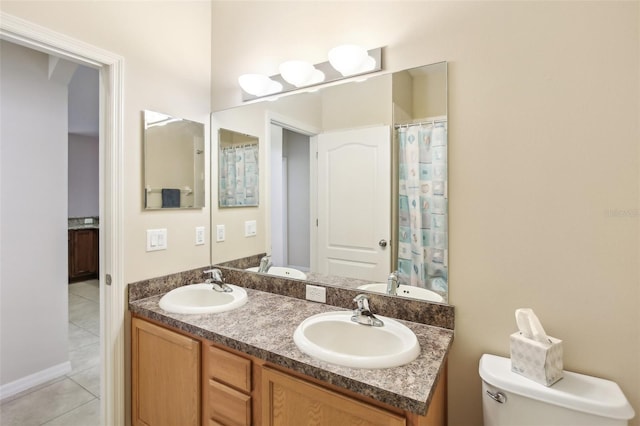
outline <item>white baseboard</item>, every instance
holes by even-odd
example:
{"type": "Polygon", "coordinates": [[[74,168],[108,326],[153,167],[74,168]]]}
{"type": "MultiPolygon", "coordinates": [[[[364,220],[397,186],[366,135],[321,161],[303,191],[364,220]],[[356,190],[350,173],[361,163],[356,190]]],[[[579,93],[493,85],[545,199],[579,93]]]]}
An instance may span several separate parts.
{"type": "Polygon", "coordinates": [[[66,362],[59,364],[6,384],[0,386],[0,401],[12,396],[23,391],[46,382],[67,374],[72,371],[70,361],[66,361],[66,362]]]}

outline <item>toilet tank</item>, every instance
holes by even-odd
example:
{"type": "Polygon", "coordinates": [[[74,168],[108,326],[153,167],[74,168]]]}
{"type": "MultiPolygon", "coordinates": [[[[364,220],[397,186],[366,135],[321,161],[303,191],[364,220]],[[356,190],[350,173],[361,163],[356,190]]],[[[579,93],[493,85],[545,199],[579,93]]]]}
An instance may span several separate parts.
{"type": "Polygon", "coordinates": [[[625,426],[635,414],[633,409],[617,384],[611,381],[566,371],[562,380],[549,387],[544,386],[511,371],[511,359],[485,354],[480,358],[479,373],[482,379],[482,390],[484,426],[566,426],[570,425],[591,426],[625,426]]]}

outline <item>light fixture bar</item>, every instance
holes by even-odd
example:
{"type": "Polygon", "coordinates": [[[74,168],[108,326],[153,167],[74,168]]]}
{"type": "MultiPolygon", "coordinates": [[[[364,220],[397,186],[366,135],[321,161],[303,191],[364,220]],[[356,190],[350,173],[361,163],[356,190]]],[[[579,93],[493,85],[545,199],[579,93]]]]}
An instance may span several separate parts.
{"type": "Polygon", "coordinates": [[[331,65],[329,61],[324,62],[314,65],[316,69],[324,73],[325,78],[322,82],[299,87],[289,83],[280,74],[271,76],[268,78],[282,85],[282,90],[264,95],[258,96],[250,94],[242,90],[242,98],[243,102],[251,101],[257,99],[271,97],[308,87],[315,87],[325,85],[337,81],[377,72],[382,70],[382,47],[380,47],[368,50],[368,55],[374,58],[375,62],[375,66],[370,70],[352,75],[344,76],[331,65]]]}

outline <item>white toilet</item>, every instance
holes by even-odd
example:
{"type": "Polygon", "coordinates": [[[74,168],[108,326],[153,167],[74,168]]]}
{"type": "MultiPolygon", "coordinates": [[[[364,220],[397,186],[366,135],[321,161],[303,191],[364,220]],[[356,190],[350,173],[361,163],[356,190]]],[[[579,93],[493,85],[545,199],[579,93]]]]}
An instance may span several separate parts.
{"type": "Polygon", "coordinates": [[[511,371],[511,359],[485,354],[480,358],[479,373],[483,381],[482,389],[484,426],[624,426],[636,414],[617,384],[611,381],[575,373],[565,371],[562,379],[550,387],[544,386],[511,371]]]}

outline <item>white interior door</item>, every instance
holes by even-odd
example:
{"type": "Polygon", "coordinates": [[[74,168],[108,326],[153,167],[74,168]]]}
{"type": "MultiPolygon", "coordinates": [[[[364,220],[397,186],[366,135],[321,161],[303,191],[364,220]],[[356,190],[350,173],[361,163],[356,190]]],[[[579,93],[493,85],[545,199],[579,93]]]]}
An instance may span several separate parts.
{"type": "Polygon", "coordinates": [[[384,282],[390,271],[390,249],[388,245],[391,233],[390,226],[390,126],[375,127],[318,134],[318,163],[317,200],[318,216],[317,237],[318,241],[317,268],[320,273],[384,282]],[[386,245],[379,243],[386,240],[386,245]]]}

